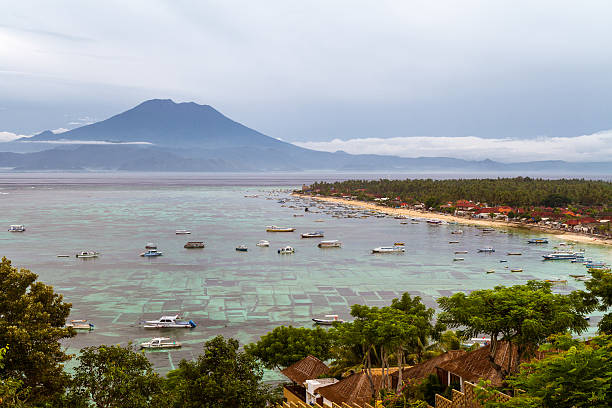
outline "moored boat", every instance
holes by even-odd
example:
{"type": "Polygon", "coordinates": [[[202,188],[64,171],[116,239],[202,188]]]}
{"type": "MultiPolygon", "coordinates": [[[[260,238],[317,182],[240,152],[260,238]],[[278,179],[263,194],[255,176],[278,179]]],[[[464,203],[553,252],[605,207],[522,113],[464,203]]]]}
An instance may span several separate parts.
{"type": "Polygon", "coordinates": [[[76,330],[90,330],[88,331],[94,330],[94,324],[89,322],[85,319],[74,319],[76,320],[72,320],[64,326],[72,328],[76,330]]]}
{"type": "Polygon", "coordinates": [[[463,230],[455,230],[450,233],[452,234],[463,234],[463,230]]]}
{"type": "Polygon", "coordinates": [[[270,245],[269,241],[265,240],[260,240],[256,245],[256,246],[261,247],[269,247],[270,245]]]}
{"type": "Polygon", "coordinates": [[[328,240],[324,241],[321,241],[318,245],[319,248],[337,248],[341,247],[342,243],[338,240],[328,240]]]}
{"type": "Polygon", "coordinates": [[[469,252],[465,250],[460,250],[458,251],[454,251],[455,254],[466,254],[469,252]]]}
{"type": "Polygon", "coordinates": [[[295,250],[293,247],[289,246],[286,246],[284,247],[279,249],[276,251],[280,254],[292,254],[296,251],[295,250]]]}
{"type": "Polygon", "coordinates": [[[245,244],[241,245],[240,245],[235,248],[236,251],[243,252],[247,252],[248,250],[248,249],[247,245],[243,245],[245,244]]]}
{"type": "Polygon", "coordinates": [[[295,230],[295,228],[291,227],[280,227],[272,225],[273,226],[267,226],[266,229],[267,232],[294,232],[295,230]]]}
{"type": "Polygon", "coordinates": [[[191,234],[191,231],[182,229],[180,229],[175,231],[175,234],[180,235],[191,234]]]}
{"type": "Polygon", "coordinates": [[[143,327],[146,328],[157,328],[155,329],[164,328],[193,328],[197,326],[193,320],[186,321],[182,319],[177,315],[172,316],[163,316],[156,320],[145,321],[143,327]]]}
{"type": "Polygon", "coordinates": [[[140,349],[171,349],[183,347],[181,343],[174,341],[170,341],[170,338],[164,337],[157,337],[159,338],[154,338],[147,342],[140,343],[140,349]]]}
{"type": "Polygon", "coordinates": [[[543,255],[544,260],[572,260],[578,258],[584,258],[584,254],[576,252],[553,252],[553,253],[545,255],[543,255]]]}
{"type": "Polygon", "coordinates": [[[340,323],[344,323],[344,320],[340,319],[339,319],[338,315],[326,315],[325,318],[326,319],[312,318],[312,320],[315,324],[322,325],[332,325],[336,322],[340,323]]]}
{"type": "Polygon", "coordinates": [[[153,257],[162,256],[163,254],[163,253],[154,249],[150,249],[150,250],[140,254],[140,256],[145,257],[153,257]]]}
{"type": "Polygon", "coordinates": [[[157,244],[153,243],[148,243],[145,245],[145,249],[157,249],[157,244]]]}
{"type": "Polygon", "coordinates": [[[488,247],[484,248],[480,248],[479,247],[478,252],[490,253],[495,252],[495,249],[491,247],[488,247]]]}
{"type": "Polygon", "coordinates": [[[520,252],[508,252],[507,255],[512,256],[519,256],[523,254],[520,252]]]}
{"type": "Polygon", "coordinates": [[[184,246],[184,248],[188,249],[193,248],[205,248],[205,246],[204,242],[198,241],[188,241],[184,246]]]}
{"type": "Polygon", "coordinates": [[[372,253],[403,253],[405,252],[405,248],[401,246],[394,246],[390,247],[379,247],[372,249],[372,253]]]}
{"type": "Polygon", "coordinates": [[[324,237],[324,235],[323,231],[315,231],[317,232],[313,232],[303,233],[301,234],[301,238],[320,238],[324,237]]]}
{"type": "Polygon", "coordinates": [[[523,269],[519,268],[513,268],[515,269],[510,269],[511,272],[523,272],[523,269]]]}
{"type": "Polygon", "coordinates": [[[25,232],[25,230],[26,230],[24,225],[10,225],[8,229],[9,232],[25,232]]]}
{"type": "Polygon", "coordinates": [[[94,251],[83,251],[76,254],[77,259],[78,258],[95,258],[99,256],[99,253],[94,251]]]}
{"type": "Polygon", "coordinates": [[[533,238],[535,239],[530,239],[526,242],[529,244],[546,244],[548,243],[548,239],[546,238],[533,238]]]}

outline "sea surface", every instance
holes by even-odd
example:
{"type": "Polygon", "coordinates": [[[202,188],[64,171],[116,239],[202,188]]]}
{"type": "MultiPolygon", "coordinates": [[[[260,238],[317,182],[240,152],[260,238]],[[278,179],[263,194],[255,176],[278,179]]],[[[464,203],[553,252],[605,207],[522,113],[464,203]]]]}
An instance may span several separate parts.
{"type": "MultiPolygon", "coordinates": [[[[532,232],[502,229],[485,235],[478,228],[455,225],[403,224],[392,218],[336,218],[313,205],[307,213],[301,203],[288,194],[308,180],[285,175],[199,178],[95,177],[93,181],[82,175],[53,175],[15,178],[7,175],[0,178],[0,225],[5,231],[9,224],[24,224],[28,230],[23,233],[0,232],[0,255],[11,259],[14,266],[30,269],[73,305],[71,318],[91,320],[96,329],[63,341],[69,352],[75,353],[84,346],[137,343],[162,335],[183,342],[183,349],[146,353],[160,373],[175,367],[181,359],[193,359],[200,353],[203,342],[218,334],[238,338],[242,344],[254,341],[278,325],[312,326],[311,318],[333,313],[350,321],[350,306],[357,303],[383,307],[405,292],[421,297],[428,306],[435,307],[437,297],[502,285],[522,284],[530,279],[566,278],[568,284],[555,287],[560,294],[585,287],[568,275],[586,273],[584,265],[562,261],[542,261],[542,255],[551,252],[563,239],[551,238],[549,245],[527,245],[526,239],[539,236],[532,232]],[[140,321],[178,314],[199,324],[193,329],[153,330],[141,328],[140,321]],[[300,239],[300,233],[319,230],[325,231],[325,238],[342,240],[341,249],[318,249],[319,239],[300,239]],[[372,255],[371,248],[405,242],[405,254],[372,255]],[[163,256],[154,259],[139,257],[148,241],[156,243],[163,256]],[[267,233],[266,225],[291,226],[297,229],[294,233],[267,233]],[[100,251],[98,259],[76,259],[77,251],[100,251]],[[205,241],[205,249],[183,249],[186,241],[205,241]],[[297,251],[290,255],[279,255],[277,249],[289,244],[297,251]],[[494,247],[495,254],[476,253],[481,247],[494,247]],[[269,249],[254,246],[261,239],[270,240],[269,249]],[[249,246],[246,254],[234,250],[240,243],[249,246]],[[176,229],[189,229],[192,235],[175,235],[176,229]],[[465,231],[460,235],[450,234],[456,228],[465,231]],[[521,256],[508,256],[507,252],[522,252],[521,256]],[[524,270],[519,273],[508,272],[516,267],[524,270]],[[466,249],[468,254],[453,254],[466,249]]],[[[609,247],[581,244],[574,248],[585,248],[587,257],[612,263],[612,252],[609,247]]],[[[602,314],[593,313],[590,321],[592,334],[602,314]]]]}

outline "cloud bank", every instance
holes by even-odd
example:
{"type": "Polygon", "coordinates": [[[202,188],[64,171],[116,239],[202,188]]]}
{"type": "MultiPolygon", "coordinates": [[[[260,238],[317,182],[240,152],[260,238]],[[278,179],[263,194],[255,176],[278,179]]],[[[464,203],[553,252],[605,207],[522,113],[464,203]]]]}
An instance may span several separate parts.
{"type": "Polygon", "coordinates": [[[299,142],[293,143],[304,148],[333,152],[340,150],[353,154],[369,154],[392,155],[404,157],[449,157],[476,160],[488,159],[503,162],[556,160],[562,160],[574,162],[599,161],[612,161],[612,129],[591,134],[572,137],[543,137],[525,140],[505,138],[484,138],[472,136],[460,137],[410,137],[337,139],[327,142],[299,142]]]}

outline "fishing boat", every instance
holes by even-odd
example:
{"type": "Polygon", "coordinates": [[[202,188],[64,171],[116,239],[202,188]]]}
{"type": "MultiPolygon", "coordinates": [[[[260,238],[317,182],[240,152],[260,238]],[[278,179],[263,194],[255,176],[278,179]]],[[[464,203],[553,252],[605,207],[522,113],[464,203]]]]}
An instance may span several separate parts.
{"type": "Polygon", "coordinates": [[[292,254],[296,251],[295,250],[294,248],[290,246],[286,246],[286,247],[281,248],[276,251],[280,254],[292,254]]]}
{"type": "Polygon", "coordinates": [[[159,338],[154,338],[147,342],[140,343],[140,349],[173,349],[182,347],[181,343],[174,341],[170,341],[170,338],[164,337],[157,337],[159,338]]]}
{"type": "Polygon", "coordinates": [[[391,247],[379,247],[372,249],[372,253],[403,253],[405,252],[405,248],[401,246],[395,246],[391,247]]]}
{"type": "Polygon", "coordinates": [[[61,258],[69,258],[70,256],[71,255],[63,254],[60,254],[56,255],[56,257],[61,258]]]}
{"type": "Polygon", "coordinates": [[[243,252],[247,252],[248,250],[248,249],[247,245],[243,245],[245,244],[241,245],[240,245],[235,248],[236,251],[243,252]]]}
{"type": "Polygon", "coordinates": [[[455,254],[466,254],[469,252],[465,250],[460,250],[458,251],[454,251],[455,254]]]}
{"type": "Polygon", "coordinates": [[[267,232],[294,232],[295,230],[295,228],[291,227],[280,227],[272,225],[273,226],[267,226],[266,229],[267,232]]]}
{"type": "Polygon", "coordinates": [[[320,238],[324,237],[324,235],[323,231],[315,231],[317,232],[313,232],[303,233],[301,234],[301,238],[320,238]]]}
{"type": "Polygon", "coordinates": [[[533,238],[535,239],[530,239],[526,242],[529,244],[546,244],[549,242],[547,238],[533,238]]]}
{"type": "Polygon", "coordinates": [[[145,249],[157,249],[157,244],[153,243],[148,243],[145,245],[145,249]]]}
{"type": "Polygon", "coordinates": [[[338,315],[327,315],[326,314],[325,319],[316,318],[312,318],[312,320],[315,324],[322,325],[332,325],[336,322],[340,323],[344,323],[344,320],[340,319],[339,319],[338,315]]]}
{"type": "Polygon", "coordinates": [[[403,246],[406,244],[403,242],[396,242],[395,241],[394,246],[403,246]]]}
{"type": "Polygon", "coordinates": [[[72,328],[76,330],[87,330],[89,331],[94,330],[94,324],[89,322],[85,319],[74,319],[76,320],[72,320],[64,326],[72,328]]]}
{"type": "Polygon", "coordinates": [[[325,241],[321,241],[318,245],[319,248],[340,248],[342,244],[339,240],[327,240],[325,241]]]}
{"type": "Polygon", "coordinates": [[[523,254],[520,252],[508,252],[507,255],[510,256],[520,256],[523,254]]]}
{"type": "Polygon", "coordinates": [[[25,230],[26,230],[24,225],[10,225],[8,229],[9,232],[25,232],[25,230]]]}
{"type": "Polygon", "coordinates": [[[507,260],[503,259],[502,259],[498,262],[503,263],[509,262],[507,260]]]}
{"type": "Polygon", "coordinates": [[[478,252],[489,253],[495,252],[495,249],[491,247],[485,247],[487,248],[482,248],[478,249],[478,252]]]}
{"type": "Polygon", "coordinates": [[[195,248],[205,248],[205,246],[204,242],[198,241],[188,241],[184,246],[184,248],[188,249],[195,248]]]}
{"type": "Polygon", "coordinates": [[[163,316],[156,320],[145,321],[143,327],[146,328],[156,329],[163,328],[194,328],[198,325],[192,320],[186,321],[182,319],[177,315],[172,316],[163,316]]]}
{"type": "Polygon", "coordinates": [[[486,273],[488,274],[495,273],[495,270],[487,270],[486,273]]]}
{"type": "Polygon", "coordinates": [[[163,254],[163,253],[154,249],[150,249],[145,252],[141,253],[140,256],[145,257],[153,257],[162,256],[163,254]]]}
{"type": "Polygon", "coordinates": [[[519,268],[514,268],[516,269],[510,269],[511,272],[523,272],[523,269],[519,268]]]}
{"type": "Polygon", "coordinates": [[[182,229],[180,229],[175,231],[175,234],[180,235],[191,234],[191,231],[182,229]]]}
{"type": "Polygon", "coordinates": [[[256,245],[256,246],[261,247],[269,247],[270,245],[269,241],[265,240],[260,240],[256,245]]]}
{"type": "Polygon", "coordinates": [[[99,253],[94,251],[83,251],[76,254],[77,259],[78,258],[95,258],[99,256],[99,253]]]}

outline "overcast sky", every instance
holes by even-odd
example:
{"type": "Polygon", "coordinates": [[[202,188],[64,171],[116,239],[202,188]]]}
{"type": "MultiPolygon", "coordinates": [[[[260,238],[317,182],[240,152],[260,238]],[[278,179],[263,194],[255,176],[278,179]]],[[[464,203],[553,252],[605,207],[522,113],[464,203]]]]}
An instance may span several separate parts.
{"type": "Polygon", "coordinates": [[[352,152],[395,152],[406,156],[439,155],[473,158],[500,156],[500,148],[519,159],[538,150],[553,158],[587,142],[604,146],[580,151],[579,160],[603,159],[612,153],[612,103],[612,1],[399,1],[306,1],[180,1],[26,1],[0,0],[0,139],[52,129],[67,129],[105,118],[153,97],[210,104],[231,118],[271,136],[325,150],[343,149],[352,152]],[[534,143],[515,140],[534,139],[534,143]]]}

